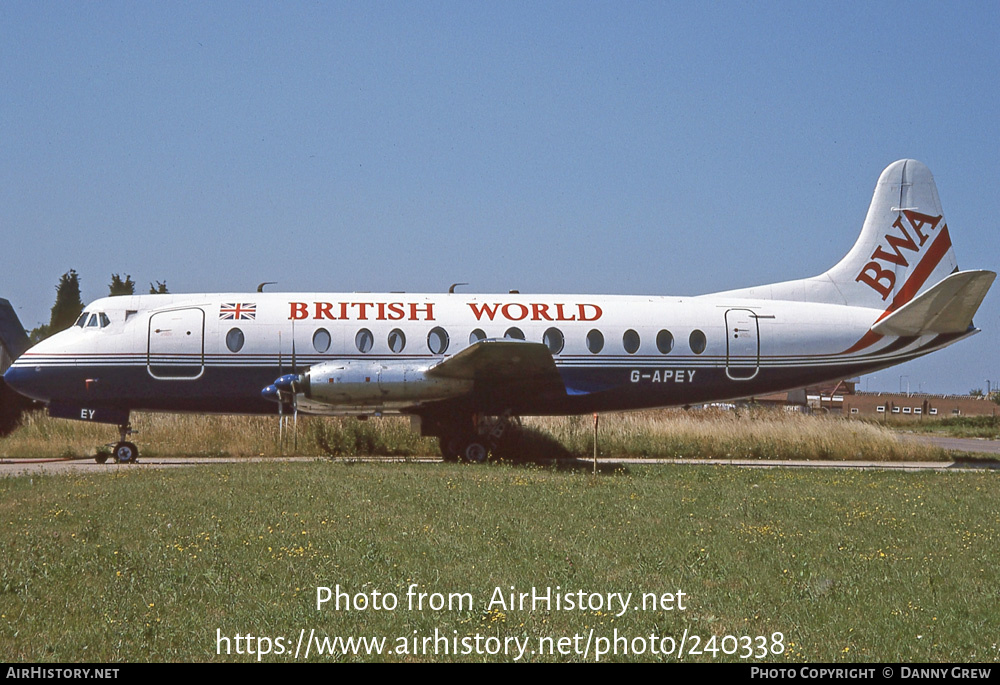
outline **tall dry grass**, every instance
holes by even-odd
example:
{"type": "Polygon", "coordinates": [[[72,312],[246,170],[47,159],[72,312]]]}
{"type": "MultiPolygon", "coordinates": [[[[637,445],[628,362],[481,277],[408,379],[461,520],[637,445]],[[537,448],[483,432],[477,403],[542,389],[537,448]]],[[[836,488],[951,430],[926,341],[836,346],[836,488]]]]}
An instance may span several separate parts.
{"type": "MultiPolygon", "coordinates": [[[[735,412],[663,410],[659,411],[601,415],[598,436],[598,455],[608,458],[641,457],[672,458],[808,459],[895,461],[941,459],[947,455],[940,449],[903,442],[892,430],[875,424],[832,417],[808,416],[763,410],[735,412]]],[[[245,456],[272,457],[295,454],[325,456],[438,456],[437,440],[412,433],[407,417],[387,417],[371,419],[300,417],[296,439],[290,422],[280,441],[277,417],[179,415],[138,413],[132,419],[142,456],[245,456]]],[[[117,430],[112,426],[54,419],[41,412],[27,415],[21,427],[0,441],[0,458],[32,458],[94,455],[100,446],[117,441],[117,430]]],[[[533,458],[560,456],[590,457],[593,452],[593,425],[591,416],[573,417],[536,417],[524,419],[524,438],[509,449],[507,456],[533,458]]]]}
{"type": "MultiPolygon", "coordinates": [[[[409,456],[437,454],[437,440],[418,436],[409,429],[409,419],[402,417],[388,417],[363,421],[352,418],[299,417],[297,429],[290,417],[280,431],[278,417],[136,413],[131,417],[135,434],[129,439],[138,444],[141,456],[211,456],[272,457],[294,455],[360,456],[375,455],[409,456]]],[[[41,412],[27,414],[20,427],[7,437],[0,439],[0,457],[29,457],[80,456],[96,454],[99,449],[118,440],[118,432],[115,426],[54,419],[41,412]]]]}
{"type": "MultiPolygon", "coordinates": [[[[767,410],[733,411],[701,411],[661,410],[659,411],[600,415],[598,431],[598,454],[604,457],[771,459],[869,460],[878,461],[927,460],[945,458],[944,450],[902,441],[893,431],[885,427],[837,417],[816,416],[767,410]]],[[[587,456],[593,453],[593,418],[588,417],[528,418],[525,425],[551,435],[574,455],[587,456]]]]}

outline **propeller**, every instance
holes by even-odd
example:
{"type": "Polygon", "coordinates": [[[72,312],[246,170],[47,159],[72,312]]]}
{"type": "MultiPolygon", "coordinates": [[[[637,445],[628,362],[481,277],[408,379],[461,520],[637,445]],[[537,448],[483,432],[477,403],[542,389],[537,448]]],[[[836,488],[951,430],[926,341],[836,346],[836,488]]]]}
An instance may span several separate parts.
{"type": "Polygon", "coordinates": [[[297,397],[302,388],[303,377],[296,372],[296,355],[294,335],[293,329],[292,346],[291,373],[284,373],[280,342],[281,334],[279,330],[279,370],[280,376],[271,384],[265,387],[261,392],[262,398],[279,403],[279,442],[283,444],[283,426],[286,418],[284,412],[286,405],[291,406],[293,417],[293,449],[297,450],[297,418],[298,414],[297,397]]]}
{"type": "Polygon", "coordinates": [[[294,331],[295,323],[293,318],[291,325],[292,335],[291,351],[292,355],[292,375],[295,375],[295,380],[289,383],[291,391],[291,401],[293,413],[293,451],[297,451],[297,418],[298,414],[297,397],[298,389],[296,385],[298,381],[298,377],[296,374],[296,357],[295,338],[294,331]]]}

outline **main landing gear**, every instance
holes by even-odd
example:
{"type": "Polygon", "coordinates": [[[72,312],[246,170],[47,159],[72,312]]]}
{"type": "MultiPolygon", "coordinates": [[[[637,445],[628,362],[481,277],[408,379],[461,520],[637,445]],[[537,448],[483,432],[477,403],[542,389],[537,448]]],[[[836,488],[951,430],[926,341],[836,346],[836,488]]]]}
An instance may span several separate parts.
{"type": "MultiPolygon", "coordinates": [[[[122,464],[137,462],[139,457],[139,451],[136,445],[125,438],[136,432],[131,428],[131,425],[126,423],[118,426],[119,430],[120,440],[116,443],[112,443],[107,446],[112,447],[111,456],[114,462],[122,464]]],[[[103,452],[99,452],[95,458],[96,463],[102,464],[106,462],[108,455],[103,452]]]]}
{"type": "Polygon", "coordinates": [[[520,434],[521,425],[520,418],[507,412],[500,416],[472,416],[468,423],[449,426],[447,430],[438,436],[439,444],[445,462],[456,462],[481,463],[486,461],[491,454],[495,456],[501,455],[515,445],[520,434]]]}

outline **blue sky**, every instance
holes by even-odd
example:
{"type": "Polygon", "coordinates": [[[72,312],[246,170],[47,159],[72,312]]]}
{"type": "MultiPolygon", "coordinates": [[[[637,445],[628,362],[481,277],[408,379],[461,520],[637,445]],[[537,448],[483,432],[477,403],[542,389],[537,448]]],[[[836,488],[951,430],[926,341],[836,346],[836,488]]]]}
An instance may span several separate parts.
{"type": "MultiPolygon", "coordinates": [[[[933,171],[962,268],[1000,268],[998,229],[1000,3],[970,3],[480,3],[0,2],[0,235],[6,267],[0,270],[0,296],[11,300],[27,328],[47,321],[59,275],[72,268],[80,273],[85,301],[104,296],[112,273],[130,274],[141,285],[164,279],[174,292],[251,290],[261,281],[278,281],[277,289],[314,291],[444,291],[453,282],[469,282],[468,291],[696,294],[821,273],[842,257],[857,238],[879,172],[896,158],[919,158],[933,171]]],[[[983,333],[948,350],[862,380],[862,388],[964,392],[1000,379],[1000,294],[992,291],[975,321],[983,333]]]]}

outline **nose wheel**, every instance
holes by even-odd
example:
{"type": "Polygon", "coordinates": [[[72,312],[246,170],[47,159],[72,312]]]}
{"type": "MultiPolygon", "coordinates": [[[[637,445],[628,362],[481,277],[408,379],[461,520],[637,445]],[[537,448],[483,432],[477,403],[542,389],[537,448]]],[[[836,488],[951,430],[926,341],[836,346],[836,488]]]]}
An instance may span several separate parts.
{"type": "Polygon", "coordinates": [[[134,443],[124,441],[116,444],[113,451],[113,458],[116,463],[135,463],[138,459],[138,449],[134,443]]]}
{"type": "MultiPolygon", "coordinates": [[[[115,463],[123,464],[134,463],[138,461],[139,451],[136,445],[132,442],[127,440],[127,437],[136,432],[132,429],[130,424],[119,425],[120,441],[111,445],[112,451],[111,457],[115,463]]],[[[108,457],[107,453],[100,453],[94,458],[97,463],[102,464],[106,462],[108,457]]]]}

